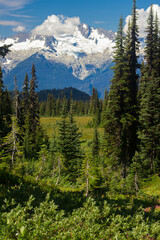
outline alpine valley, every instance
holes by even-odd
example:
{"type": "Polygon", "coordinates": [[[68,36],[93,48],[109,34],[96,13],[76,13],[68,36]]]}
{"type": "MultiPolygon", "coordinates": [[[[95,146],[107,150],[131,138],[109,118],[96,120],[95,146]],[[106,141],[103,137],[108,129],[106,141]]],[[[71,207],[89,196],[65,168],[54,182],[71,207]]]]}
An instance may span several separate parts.
{"type": "Polygon", "coordinates": [[[2,60],[2,66],[4,73],[4,82],[9,91],[14,89],[14,78],[17,77],[18,86],[21,91],[22,85],[25,77],[26,71],[30,77],[32,63],[34,63],[37,70],[36,72],[38,79],[39,90],[56,88],[73,87],[90,94],[94,85],[97,89],[99,97],[103,98],[105,88],[109,88],[109,82],[113,75],[111,68],[113,65],[112,60],[114,48],[114,44],[116,33],[99,28],[95,29],[85,24],[80,24],[75,27],[73,34],[62,34],[58,36],[48,35],[38,35],[31,33],[19,33],[12,37],[1,39],[0,46],[7,44],[13,44],[10,48],[11,52],[2,60]]]}

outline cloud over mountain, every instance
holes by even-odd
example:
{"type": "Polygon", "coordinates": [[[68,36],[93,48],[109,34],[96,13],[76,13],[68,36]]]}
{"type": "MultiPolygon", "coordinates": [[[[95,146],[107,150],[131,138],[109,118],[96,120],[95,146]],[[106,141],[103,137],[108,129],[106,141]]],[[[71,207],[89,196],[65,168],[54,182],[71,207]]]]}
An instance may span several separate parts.
{"type": "MultiPolygon", "coordinates": [[[[138,17],[137,22],[139,29],[139,36],[140,38],[144,38],[146,36],[146,32],[145,32],[147,25],[147,21],[149,14],[150,10],[150,6],[149,8],[146,9],[148,10],[141,9],[137,9],[138,17]]],[[[157,4],[153,4],[153,8],[154,14],[158,13],[157,14],[160,21],[160,6],[157,4]]],[[[131,15],[127,16],[125,21],[126,23],[124,29],[125,34],[127,31],[129,19],[131,19],[131,15]]]]}
{"type": "Polygon", "coordinates": [[[26,30],[27,29],[23,26],[18,26],[14,28],[12,28],[13,33],[14,32],[25,32],[26,30]]]}
{"type": "Polygon", "coordinates": [[[62,15],[59,16],[53,15],[49,16],[48,17],[42,24],[38,26],[34,29],[32,31],[33,34],[38,35],[46,35],[48,36],[53,35],[56,37],[66,34],[71,35],[74,33],[75,28],[79,25],[80,25],[80,21],[79,17],[75,17],[69,18],[70,17],[65,17],[62,15]]]}

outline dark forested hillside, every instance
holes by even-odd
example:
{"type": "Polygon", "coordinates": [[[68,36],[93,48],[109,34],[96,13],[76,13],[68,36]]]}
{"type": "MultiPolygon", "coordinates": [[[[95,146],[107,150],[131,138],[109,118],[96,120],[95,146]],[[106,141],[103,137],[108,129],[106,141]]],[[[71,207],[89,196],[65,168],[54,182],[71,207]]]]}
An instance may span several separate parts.
{"type": "Polygon", "coordinates": [[[69,88],[59,89],[54,89],[42,90],[38,92],[39,101],[41,102],[43,101],[47,101],[48,94],[53,95],[56,100],[59,96],[63,96],[62,95],[66,97],[66,99],[70,99],[71,94],[72,92],[72,96],[73,100],[75,100],[80,101],[78,100],[85,101],[89,101],[90,97],[89,95],[81,91],[80,91],[77,89],[70,87],[69,88]]]}

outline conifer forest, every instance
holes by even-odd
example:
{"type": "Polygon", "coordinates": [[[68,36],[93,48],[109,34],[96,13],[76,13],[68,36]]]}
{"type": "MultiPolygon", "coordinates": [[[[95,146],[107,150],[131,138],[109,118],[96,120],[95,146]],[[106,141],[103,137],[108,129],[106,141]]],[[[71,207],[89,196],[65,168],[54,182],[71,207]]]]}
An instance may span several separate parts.
{"type": "MultiPolygon", "coordinates": [[[[87,240],[91,239],[122,240],[160,240],[160,31],[159,24],[160,20],[154,12],[151,6],[147,22],[144,59],[140,62],[139,55],[139,44],[137,20],[136,1],[133,0],[133,6],[127,34],[123,32],[124,22],[122,17],[120,18],[115,42],[114,55],[113,77],[109,89],[105,89],[104,99],[99,99],[97,89],[93,87],[91,98],[74,98],[73,88],[66,97],[63,91],[56,97],[52,93],[48,93],[47,97],[39,99],[37,90],[38,86],[37,70],[31,61],[31,80],[26,73],[23,85],[23,90],[20,92],[17,86],[17,80],[15,75],[15,88],[13,92],[8,91],[3,80],[3,63],[0,70],[0,239],[5,240],[18,239],[32,240],[78,239],[87,240]]],[[[0,48],[0,55],[4,58],[9,51],[10,46],[6,45],[0,48]]]]}

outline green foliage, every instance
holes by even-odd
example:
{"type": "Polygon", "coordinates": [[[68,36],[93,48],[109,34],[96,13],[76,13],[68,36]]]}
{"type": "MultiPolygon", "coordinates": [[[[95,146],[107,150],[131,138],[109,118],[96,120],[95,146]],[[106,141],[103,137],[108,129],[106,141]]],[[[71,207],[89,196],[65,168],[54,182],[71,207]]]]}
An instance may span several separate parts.
{"type": "Polygon", "coordinates": [[[116,171],[117,165],[120,165],[121,169],[121,174],[125,179],[127,172],[127,167],[131,162],[134,146],[137,140],[132,144],[133,140],[131,136],[132,136],[133,126],[136,120],[134,115],[134,105],[132,101],[131,91],[133,91],[132,86],[132,82],[128,74],[130,70],[129,62],[128,58],[129,56],[129,52],[127,56],[125,49],[125,44],[123,30],[123,20],[121,17],[120,21],[116,39],[115,53],[114,58],[115,66],[113,67],[114,73],[113,79],[111,80],[112,84],[108,95],[107,106],[104,114],[105,118],[104,125],[105,130],[104,141],[106,156],[111,159],[110,164],[112,165],[112,169],[116,171]]]}
{"type": "Polygon", "coordinates": [[[136,152],[135,155],[132,160],[132,164],[131,164],[129,169],[128,174],[126,181],[126,186],[129,191],[129,188],[131,192],[136,193],[136,195],[137,195],[142,186],[143,182],[144,173],[143,172],[143,167],[142,160],[138,152],[136,152]]]}
{"type": "Polygon", "coordinates": [[[141,152],[145,167],[150,169],[150,171],[154,172],[159,169],[159,159],[160,155],[159,148],[159,144],[160,134],[159,127],[160,121],[159,123],[160,99],[160,78],[155,78],[151,77],[146,84],[145,92],[143,94],[141,98],[140,107],[141,107],[140,116],[140,126],[139,137],[141,141],[141,152]]]}
{"type": "Polygon", "coordinates": [[[4,58],[10,51],[10,49],[9,48],[13,45],[9,44],[11,45],[6,45],[6,44],[0,47],[0,56],[2,56],[4,58]]]}
{"type": "Polygon", "coordinates": [[[142,207],[135,207],[135,202],[131,205],[127,204],[124,208],[119,200],[112,203],[108,200],[103,201],[102,208],[97,206],[96,202],[92,198],[88,198],[82,207],[75,210],[67,216],[65,215],[64,211],[58,209],[54,202],[48,194],[45,201],[41,202],[39,206],[33,208],[33,204],[35,199],[31,196],[29,200],[22,207],[19,203],[17,206],[13,200],[10,204],[7,200],[3,205],[4,212],[0,215],[1,226],[0,224],[1,239],[45,239],[104,239],[102,238],[111,239],[130,239],[134,240],[141,239],[139,240],[148,239],[159,239],[160,233],[159,220],[157,219],[158,207],[155,206],[151,212],[147,211],[148,208],[142,207]],[[11,207],[11,210],[7,211],[6,210],[11,207]]]}
{"type": "Polygon", "coordinates": [[[92,152],[93,158],[97,158],[99,155],[100,145],[98,132],[97,127],[95,127],[93,139],[92,146],[92,152]]]}
{"type": "Polygon", "coordinates": [[[98,168],[96,163],[95,162],[95,158],[94,160],[92,154],[88,151],[87,150],[84,158],[82,164],[81,176],[79,180],[83,181],[82,182],[82,189],[84,189],[86,194],[86,196],[88,196],[90,191],[92,191],[98,184],[99,177],[98,174],[98,168]]]}
{"type": "Polygon", "coordinates": [[[29,112],[28,110],[30,125],[30,131],[34,134],[36,131],[37,127],[39,124],[39,110],[38,95],[36,91],[37,87],[38,87],[37,83],[38,83],[36,75],[36,72],[34,64],[32,66],[32,78],[30,82],[29,95],[29,112]]]}
{"type": "Polygon", "coordinates": [[[160,44],[159,46],[158,28],[158,24],[157,15],[154,22],[154,16],[152,7],[151,5],[150,13],[148,18],[148,22],[146,44],[145,55],[146,63],[143,67],[143,73],[141,78],[140,89],[140,113],[139,120],[140,124],[139,133],[140,145],[141,155],[144,164],[144,168],[146,175],[152,173],[159,172],[159,168],[160,150],[159,145],[160,133],[159,129],[160,121],[159,113],[160,109],[160,83],[159,60],[159,52],[160,44]]]}
{"type": "Polygon", "coordinates": [[[66,111],[64,110],[63,112],[64,116],[62,119],[58,124],[58,140],[57,144],[58,152],[62,155],[63,159],[63,163],[65,171],[70,175],[71,179],[75,181],[78,176],[81,166],[82,153],[80,148],[81,142],[80,138],[81,136],[81,132],[80,134],[79,129],[76,124],[71,114],[70,113],[70,118],[68,122],[66,119],[66,111]]]}
{"type": "Polygon", "coordinates": [[[5,90],[4,87],[2,77],[2,71],[0,66],[0,143],[1,145],[3,141],[3,137],[4,137],[10,132],[11,128],[11,116],[12,112],[11,105],[11,100],[8,92],[6,88],[5,90]]]}
{"type": "Polygon", "coordinates": [[[73,88],[74,89],[70,88],[69,89],[65,88],[63,92],[63,90],[45,90],[38,93],[39,98],[40,102],[40,115],[43,116],[61,116],[64,102],[65,101],[67,106],[66,110],[68,114],[70,112],[71,104],[72,101],[72,107],[73,115],[81,116],[86,115],[88,115],[89,111],[89,95],[85,94],[88,96],[86,98],[84,92],[84,97],[83,99],[83,94],[79,91],[73,88]],[[72,93],[73,98],[71,102],[71,94],[73,89],[73,95],[72,93]],[[48,93],[48,95],[46,98],[46,93],[48,93]],[[58,96],[57,94],[58,92],[58,96]],[[44,98],[43,96],[44,94],[44,98]]]}

